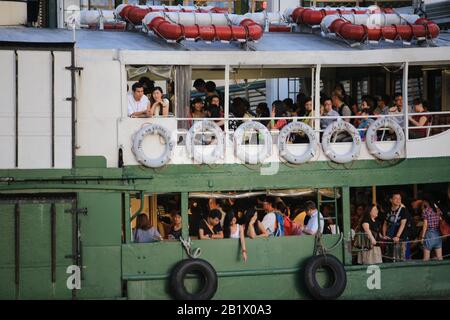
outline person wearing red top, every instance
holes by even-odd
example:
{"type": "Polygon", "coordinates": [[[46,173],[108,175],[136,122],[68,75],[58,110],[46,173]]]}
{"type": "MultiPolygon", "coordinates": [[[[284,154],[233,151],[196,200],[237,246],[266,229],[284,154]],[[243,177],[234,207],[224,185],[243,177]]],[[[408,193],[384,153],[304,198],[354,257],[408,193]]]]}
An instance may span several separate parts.
{"type": "MultiPolygon", "coordinates": [[[[425,115],[422,115],[418,114],[420,115],[415,115],[409,118],[411,125],[417,127],[428,126],[430,121],[429,120],[429,116],[425,115]]],[[[409,135],[410,139],[423,138],[427,136],[427,134],[428,128],[410,128],[409,131],[409,135]]],[[[427,111],[427,110],[424,106],[422,100],[417,98],[413,101],[415,113],[422,113],[427,111]]]]}
{"type": "MultiPolygon", "coordinates": [[[[287,111],[282,101],[278,100],[277,100],[272,103],[272,108],[271,117],[273,118],[286,117],[287,115],[287,111]]],[[[281,130],[287,123],[286,119],[277,119],[276,122],[273,119],[269,124],[269,129],[276,129],[281,130]]]]}

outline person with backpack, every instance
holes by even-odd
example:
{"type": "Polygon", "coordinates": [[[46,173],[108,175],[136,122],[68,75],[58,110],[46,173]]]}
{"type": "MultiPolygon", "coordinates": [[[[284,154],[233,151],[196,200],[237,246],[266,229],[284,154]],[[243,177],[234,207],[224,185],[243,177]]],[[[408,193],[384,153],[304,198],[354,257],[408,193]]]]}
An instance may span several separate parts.
{"type": "Polygon", "coordinates": [[[387,213],[382,229],[382,233],[383,239],[392,241],[392,244],[388,245],[386,255],[395,261],[399,260],[402,261],[407,257],[407,249],[406,242],[410,236],[408,230],[407,225],[412,225],[411,222],[412,221],[406,208],[402,203],[402,198],[399,192],[394,192],[391,196],[390,200],[391,206],[387,213]]]}
{"type": "Polygon", "coordinates": [[[266,197],[263,202],[263,207],[267,214],[263,217],[262,223],[266,231],[268,232],[269,236],[284,236],[284,219],[282,214],[277,211],[275,199],[271,197],[266,197]]]}
{"type": "Polygon", "coordinates": [[[276,206],[278,211],[283,215],[284,235],[286,236],[295,235],[299,235],[301,234],[300,227],[296,222],[290,219],[290,208],[284,204],[282,200],[281,200],[277,202],[276,206]]]}
{"type": "Polygon", "coordinates": [[[306,226],[302,227],[301,228],[302,233],[304,233],[308,235],[315,235],[320,229],[320,233],[323,233],[324,227],[324,219],[322,215],[318,210],[315,203],[312,201],[308,201],[305,203],[305,207],[306,215],[310,217],[306,226]]]}

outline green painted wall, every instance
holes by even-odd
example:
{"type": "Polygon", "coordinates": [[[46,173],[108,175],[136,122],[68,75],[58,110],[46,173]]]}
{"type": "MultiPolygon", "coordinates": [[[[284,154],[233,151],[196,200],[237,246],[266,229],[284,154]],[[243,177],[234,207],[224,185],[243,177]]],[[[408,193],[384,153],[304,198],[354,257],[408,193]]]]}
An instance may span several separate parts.
{"type": "MultiPolygon", "coordinates": [[[[120,190],[142,190],[162,192],[170,192],[222,190],[249,190],[273,188],[349,186],[353,187],[360,186],[447,182],[450,181],[450,158],[435,158],[410,159],[393,162],[366,161],[362,160],[345,166],[327,162],[319,162],[309,163],[296,167],[287,166],[281,163],[278,174],[270,176],[260,174],[260,167],[256,166],[231,165],[209,166],[187,165],[173,165],[158,169],[152,169],[139,166],[112,169],[100,168],[80,168],[69,170],[0,170],[0,176],[14,178],[13,182],[0,181],[0,192],[33,189],[55,189],[59,190],[84,189],[101,190],[105,188],[120,190]],[[74,182],[74,178],[80,179],[74,182]]],[[[100,165],[98,159],[94,156],[95,164],[100,165]]],[[[89,159],[77,160],[86,163],[89,159]]]]}
{"type": "Polygon", "coordinates": [[[0,205],[0,281],[0,296],[4,299],[14,299],[16,295],[14,265],[15,258],[14,251],[14,205],[0,205]]]}
{"type": "Polygon", "coordinates": [[[78,208],[88,208],[88,214],[80,217],[82,246],[83,264],[85,267],[83,270],[84,279],[82,282],[82,289],[77,292],[77,297],[82,298],[117,298],[121,297],[121,216],[122,214],[121,193],[114,193],[91,192],[87,193],[78,193],[78,208]]]}
{"type": "MultiPolygon", "coordinates": [[[[141,167],[106,169],[102,157],[77,157],[78,167],[70,170],[0,170],[0,193],[46,192],[77,192],[78,207],[88,207],[88,216],[80,216],[83,262],[83,274],[82,289],[77,292],[77,298],[122,298],[122,278],[127,281],[128,298],[152,298],[158,299],[170,297],[167,285],[168,272],[175,263],[186,256],[179,242],[151,244],[121,244],[122,192],[144,190],[150,192],[177,192],[231,190],[252,190],[273,188],[316,187],[345,187],[364,186],[446,182],[450,181],[450,158],[400,160],[396,162],[358,161],[348,166],[339,165],[328,162],[317,162],[295,167],[281,165],[278,174],[271,176],[261,176],[259,167],[236,165],[208,166],[178,165],[155,170],[141,167]]],[[[215,298],[283,298],[294,299],[307,297],[301,278],[303,264],[312,253],[313,238],[308,236],[247,240],[249,260],[245,263],[240,260],[238,242],[230,239],[215,241],[195,241],[194,246],[202,247],[202,258],[211,262],[219,273],[219,289],[215,298]],[[252,286],[242,285],[250,282],[252,286]]],[[[63,212],[65,204],[58,204],[57,282],[51,285],[49,238],[50,233],[49,204],[24,205],[21,215],[21,279],[18,287],[14,282],[14,205],[1,203],[0,209],[0,299],[27,298],[71,298],[71,293],[65,287],[67,260],[63,255],[66,251],[71,254],[71,215],[63,212]]],[[[368,291],[365,285],[368,276],[362,268],[348,267],[349,286],[344,294],[345,298],[397,297],[415,295],[448,295],[450,284],[448,263],[412,265],[401,268],[383,267],[387,283],[382,291],[368,291]]],[[[337,239],[331,236],[326,238],[326,246],[332,246],[337,239]]],[[[339,246],[333,254],[343,259],[343,248],[339,246]]],[[[344,215],[348,214],[348,206],[344,204],[344,215]]]]}
{"type": "MultiPolygon", "coordinates": [[[[300,276],[302,266],[313,253],[314,245],[314,236],[292,237],[246,239],[248,254],[248,259],[245,263],[240,257],[240,248],[238,239],[206,240],[199,240],[193,241],[193,248],[200,247],[202,252],[201,257],[211,263],[219,276],[219,287],[215,297],[225,299],[272,298],[273,292],[277,292],[276,297],[305,298],[306,294],[300,276]],[[250,280],[252,286],[248,285],[250,280]]],[[[123,245],[123,277],[128,280],[128,298],[133,299],[167,299],[171,298],[167,280],[171,269],[182,257],[187,258],[181,243],[170,243],[132,244],[123,245]]],[[[324,235],[324,243],[326,247],[332,247],[339,240],[339,236],[324,235]]],[[[342,260],[341,247],[337,247],[332,253],[342,260]]]]}
{"type": "Polygon", "coordinates": [[[56,203],[56,282],[52,284],[51,273],[51,236],[50,203],[20,203],[20,269],[19,274],[20,278],[19,285],[15,285],[15,237],[14,226],[15,206],[10,204],[0,204],[0,261],[0,297],[4,299],[46,299],[57,298],[62,299],[71,297],[71,291],[66,288],[66,269],[73,261],[65,256],[72,254],[72,245],[71,216],[63,211],[70,207],[71,203],[56,203]]]}
{"type": "MultiPolygon", "coordinates": [[[[72,258],[67,256],[72,254],[72,214],[64,212],[73,206],[69,203],[56,203],[56,282],[52,284],[51,273],[51,200],[47,203],[35,203],[28,201],[20,203],[20,277],[19,286],[15,285],[15,205],[0,202],[0,266],[0,299],[72,299],[72,291],[67,289],[66,282],[69,275],[65,273],[68,266],[73,264],[72,258]]],[[[85,207],[89,210],[87,216],[80,215],[80,229],[81,235],[83,272],[82,289],[77,291],[77,298],[118,298],[122,296],[121,285],[121,193],[113,193],[89,192],[78,194],[78,207],[85,207]]]]}
{"type": "Polygon", "coordinates": [[[380,282],[381,288],[369,290],[367,286],[368,277],[372,274],[367,273],[367,268],[362,266],[347,267],[348,284],[342,298],[347,299],[383,299],[416,298],[450,297],[450,261],[441,261],[443,262],[435,261],[425,263],[421,261],[412,262],[383,264],[379,265],[380,269],[380,282]]]}

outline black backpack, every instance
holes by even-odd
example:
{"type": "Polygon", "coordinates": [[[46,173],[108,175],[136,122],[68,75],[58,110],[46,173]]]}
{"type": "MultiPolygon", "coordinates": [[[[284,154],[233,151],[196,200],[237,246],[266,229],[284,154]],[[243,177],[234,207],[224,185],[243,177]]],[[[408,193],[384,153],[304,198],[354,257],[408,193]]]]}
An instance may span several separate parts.
{"type": "Polygon", "coordinates": [[[417,238],[418,232],[417,228],[413,219],[412,215],[408,213],[408,216],[405,228],[403,232],[405,239],[409,240],[413,240],[417,238]]]}

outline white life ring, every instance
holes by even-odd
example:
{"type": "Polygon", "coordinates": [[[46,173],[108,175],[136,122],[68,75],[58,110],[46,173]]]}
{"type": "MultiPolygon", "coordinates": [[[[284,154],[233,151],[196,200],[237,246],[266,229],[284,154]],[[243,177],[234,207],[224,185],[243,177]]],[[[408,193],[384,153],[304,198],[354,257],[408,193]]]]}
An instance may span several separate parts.
{"type": "Polygon", "coordinates": [[[220,127],[213,121],[209,120],[195,122],[188,132],[186,136],[186,148],[189,155],[197,162],[201,163],[210,164],[214,163],[217,159],[222,158],[224,153],[224,134],[220,127]],[[196,147],[195,141],[195,137],[197,133],[206,131],[209,131],[213,133],[217,142],[214,149],[210,152],[207,153],[203,152],[203,146],[196,147]]]}
{"type": "Polygon", "coordinates": [[[235,153],[238,158],[245,163],[254,164],[260,163],[270,156],[272,152],[272,137],[270,132],[267,127],[262,124],[258,122],[253,121],[249,121],[243,123],[235,130],[234,135],[235,153]],[[263,135],[264,145],[260,152],[256,154],[252,154],[249,152],[249,148],[242,144],[244,135],[247,130],[255,130],[263,135]]]}
{"type": "Polygon", "coordinates": [[[156,124],[148,124],[143,127],[134,135],[133,140],[132,151],[134,154],[137,161],[145,166],[153,168],[157,168],[163,166],[169,162],[171,158],[173,150],[174,150],[175,142],[170,131],[163,126],[156,124]],[[145,137],[151,134],[157,134],[162,137],[165,143],[165,149],[162,155],[157,158],[150,158],[146,156],[144,152],[142,147],[142,143],[145,137]]]}
{"type": "Polygon", "coordinates": [[[384,160],[391,160],[400,156],[401,152],[405,145],[405,141],[406,141],[404,132],[401,126],[397,122],[390,118],[384,117],[378,119],[371,124],[367,130],[366,135],[366,143],[369,153],[379,159],[384,160]],[[385,127],[390,128],[395,132],[396,138],[396,143],[390,150],[386,151],[381,151],[376,143],[377,139],[377,131],[381,128],[385,127]]]}
{"type": "Polygon", "coordinates": [[[340,163],[347,163],[357,159],[359,155],[361,147],[361,138],[358,132],[353,125],[341,119],[337,119],[339,120],[333,122],[326,128],[322,138],[322,147],[325,154],[329,159],[335,162],[340,163]],[[353,141],[351,150],[344,154],[339,154],[332,150],[331,146],[331,142],[332,136],[338,131],[346,131],[351,136],[353,141]]]}
{"type": "Polygon", "coordinates": [[[318,146],[315,133],[313,129],[308,125],[302,122],[292,122],[285,126],[284,126],[280,132],[278,140],[278,147],[280,156],[290,163],[297,164],[301,164],[306,162],[312,159],[317,153],[317,148],[318,146]],[[292,132],[299,131],[304,132],[309,139],[309,144],[307,150],[303,153],[298,155],[293,153],[288,150],[288,145],[287,140],[292,132]]]}

